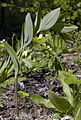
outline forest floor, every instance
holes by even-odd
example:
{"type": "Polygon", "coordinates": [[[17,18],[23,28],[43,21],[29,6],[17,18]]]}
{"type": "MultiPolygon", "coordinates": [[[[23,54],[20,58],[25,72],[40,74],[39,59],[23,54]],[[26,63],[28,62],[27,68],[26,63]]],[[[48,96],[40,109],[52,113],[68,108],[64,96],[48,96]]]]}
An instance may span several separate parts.
{"type": "MultiPolygon", "coordinates": [[[[47,98],[48,94],[48,90],[52,90],[59,93],[59,94],[63,95],[62,86],[57,78],[54,81],[54,72],[52,71],[42,71],[44,72],[36,73],[37,74],[33,73],[27,74],[27,80],[20,82],[19,81],[18,90],[23,90],[25,92],[29,93],[30,95],[33,94],[41,95],[42,97],[47,98]]],[[[22,98],[18,95],[19,114],[20,120],[56,120],[52,118],[54,113],[50,110],[49,110],[44,107],[39,106],[41,105],[37,105],[31,101],[28,97],[24,98],[22,98]]],[[[15,104],[14,95],[15,97],[14,85],[9,85],[5,88],[7,89],[0,89],[5,92],[0,96],[0,100],[1,99],[4,106],[3,108],[0,108],[0,120],[17,120],[16,116],[15,115],[15,104]]],[[[81,76],[80,63],[77,62],[78,60],[79,59],[77,54],[72,53],[71,55],[67,55],[63,57],[62,58],[63,62],[65,63],[68,70],[68,71],[72,71],[76,73],[75,74],[80,80],[81,76]]],[[[63,120],[65,120],[64,118],[63,120]]]]}

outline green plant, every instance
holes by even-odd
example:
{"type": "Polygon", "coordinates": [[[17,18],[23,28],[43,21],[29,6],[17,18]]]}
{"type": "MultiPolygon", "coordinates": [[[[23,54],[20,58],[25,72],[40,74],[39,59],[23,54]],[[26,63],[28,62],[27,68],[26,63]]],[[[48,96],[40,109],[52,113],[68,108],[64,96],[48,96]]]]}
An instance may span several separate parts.
{"type": "Polygon", "coordinates": [[[19,62],[18,57],[17,57],[15,52],[13,48],[6,42],[5,41],[4,45],[8,52],[10,57],[11,57],[11,59],[14,65],[15,73],[15,100],[16,104],[15,102],[16,108],[16,115],[18,116],[19,111],[18,110],[18,104],[17,91],[18,78],[19,66],[19,62]]]}
{"type": "Polygon", "coordinates": [[[18,93],[19,93],[21,98],[24,98],[29,96],[29,94],[25,92],[21,91],[18,91],[18,93]]]}
{"type": "Polygon", "coordinates": [[[43,105],[49,109],[56,111],[56,113],[60,114],[59,115],[59,118],[64,116],[67,115],[71,116],[75,119],[73,120],[80,120],[81,118],[81,93],[80,95],[81,89],[81,80],[79,80],[72,74],[68,72],[64,71],[59,71],[59,72],[58,76],[62,85],[64,94],[66,95],[62,96],[59,96],[59,93],[58,95],[52,91],[48,91],[48,99],[49,97],[48,101],[51,101],[49,102],[53,104],[49,104],[49,107],[46,106],[48,105],[46,101],[47,101],[47,100],[39,96],[35,95],[31,95],[30,98],[33,101],[38,104],[43,105]]]}
{"type": "MultiPolygon", "coordinates": [[[[48,62],[51,55],[51,62],[53,58],[54,60],[54,66],[57,73],[59,71],[57,70],[62,70],[61,64],[60,63],[58,59],[58,55],[61,54],[60,50],[64,49],[64,42],[57,34],[55,35],[54,33],[53,37],[50,35],[43,40],[40,41],[36,36],[37,35],[41,32],[43,31],[47,31],[56,24],[58,24],[58,20],[57,22],[60,12],[60,8],[56,8],[58,9],[53,10],[43,17],[43,18],[44,19],[40,18],[39,12],[37,15],[35,20],[35,24],[33,28],[33,23],[31,18],[30,13],[27,14],[25,19],[25,23],[22,25],[21,42],[22,43],[17,43],[18,46],[15,51],[13,47],[13,43],[11,47],[7,42],[4,42],[3,44],[4,46],[9,54],[9,56],[7,53],[6,59],[9,59],[5,61],[7,62],[1,62],[1,70],[0,74],[2,78],[1,79],[1,83],[3,84],[8,83],[8,81],[7,77],[10,77],[11,74],[14,75],[14,68],[15,70],[15,90],[16,108],[16,112],[18,117],[18,110],[17,95],[17,91],[18,75],[23,74],[23,69],[25,73],[26,71],[29,66],[30,70],[35,68],[35,65],[33,68],[31,62],[33,63],[34,62],[35,64],[36,60],[35,57],[32,57],[33,51],[33,50],[37,44],[38,45],[41,53],[43,51],[44,53],[47,52],[47,56],[48,62]],[[52,50],[50,50],[46,47],[49,45],[51,49],[52,50]],[[57,68],[56,66],[61,66],[57,68]],[[26,50],[26,54],[24,54],[25,52],[26,50]],[[38,43],[40,44],[39,46],[38,43]],[[30,44],[30,48],[29,46],[30,44]]],[[[59,35],[63,37],[63,35],[68,36],[64,33],[69,32],[70,32],[77,29],[77,27],[75,26],[70,26],[66,27],[65,25],[62,25],[60,29],[60,31],[58,31],[59,35]]],[[[51,101],[47,101],[48,104],[51,101]]],[[[35,56],[35,52],[34,50],[34,54],[35,56]]],[[[68,102],[67,100],[66,104],[68,102]]],[[[45,55],[44,58],[46,57],[45,55]]],[[[68,104],[70,104],[69,102],[68,104]]],[[[57,29],[56,30],[57,32],[57,29]]]]}
{"type": "MultiPolygon", "coordinates": [[[[0,76],[1,74],[1,79],[0,84],[1,82],[3,86],[6,83],[8,83],[8,79],[6,80],[7,77],[9,77],[9,72],[11,75],[11,73],[15,68],[15,92],[16,108],[16,114],[18,117],[18,105],[17,90],[18,78],[18,74],[22,73],[22,65],[24,62],[26,66],[27,64],[27,68],[28,66],[31,67],[31,63],[29,62],[27,58],[29,57],[27,55],[23,56],[23,52],[25,51],[27,47],[31,42],[33,38],[33,26],[30,14],[28,13],[25,19],[25,22],[23,26],[22,27],[21,41],[20,48],[15,51],[13,47],[12,47],[6,42],[2,43],[1,45],[3,44],[6,49],[8,53],[6,57],[7,58],[9,59],[5,62],[3,61],[1,64],[1,69],[0,76]]],[[[49,13],[42,19],[39,27],[36,32],[38,33],[38,32],[49,29],[51,27],[55,24],[59,16],[60,10],[60,8],[57,9],[49,13]],[[54,20],[53,24],[52,21],[52,20],[54,20]],[[46,23],[47,20],[47,25],[46,23]]],[[[35,22],[36,24],[36,28],[38,24],[37,23],[37,22],[35,22]]],[[[12,74],[14,74],[13,72],[12,74]]]]}
{"type": "Polygon", "coordinates": [[[33,31],[35,30],[35,35],[39,33],[41,31],[47,30],[53,26],[56,22],[59,16],[60,10],[60,8],[56,8],[58,9],[54,10],[46,15],[47,16],[43,16],[45,17],[41,20],[40,25],[38,25],[39,20],[37,16],[36,17],[35,26],[34,26],[35,28],[33,29],[33,24],[31,18],[30,13],[27,14],[25,19],[25,23],[22,26],[21,40],[21,44],[20,42],[16,45],[14,45],[18,47],[14,47],[13,44],[12,42],[12,48],[7,42],[1,43],[0,44],[2,48],[1,49],[2,52],[1,53],[3,56],[3,51],[5,53],[3,57],[2,55],[3,59],[3,62],[2,59],[0,64],[1,70],[0,75],[3,76],[3,72],[6,72],[5,75],[4,79],[0,80],[3,82],[4,82],[6,78],[10,76],[12,73],[13,75],[13,66],[12,62],[13,61],[14,64],[16,69],[15,70],[15,76],[17,76],[18,69],[18,65],[19,63],[20,64],[19,73],[19,75],[22,71],[23,66],[22,65],[23,63],[28,66],[30,67],[32,66],[30,62],[28,61],[32,61],[31,59],[32,55],[31,55],[33,50],[31,48],[33,46],[30,46],[30,48],[28,46],[31,42],[33,38],[34,34],[33,34],[34,32],[33,31]],[[6,48],[9,54],[9,56],[6,51],[6,50],[3,49],[6,48]],[[12,61],[10,60],[10,56],[12,59],[12,61]],[[47,25],[46,23],[47,20],[47,25]],[[15,48],[15,52],[14,50],[15,48]],[[26,50],[26,54],[25,52],[26,50]],[[16,63],[18,62],[18,64],[16,63]]]}
{"type": "Polygon", "coordinates": [[[81,116],[80,115],[81,110],[80,112],[81,107],[80,104],[81,99],[80,90],[81,86],[80,83],[81,85],[81,80],[77,80],[77,78],[72,74],[65,71],[59,71],[59,75],[61,83],[63,87],[63,90],[65,94],[66,95],[69,102],[74,108],[73,112],[72,110],[73,114],[75,120],[80,120],[81,116]],[[66,90],[67,87],[68,90],[66,90]],[[62,79],[61,77],[62,75],[62,79]]]}

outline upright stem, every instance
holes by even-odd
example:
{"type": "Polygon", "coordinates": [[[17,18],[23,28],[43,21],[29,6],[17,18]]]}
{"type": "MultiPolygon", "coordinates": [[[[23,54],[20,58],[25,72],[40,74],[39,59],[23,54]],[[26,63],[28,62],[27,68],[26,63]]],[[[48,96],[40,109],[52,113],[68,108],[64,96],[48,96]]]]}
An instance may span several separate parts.
{"type": "Polygon", "coordinates": [[[16,106],[15,113],[17,116],[18,117],[19,116],[19,112],[18,103],[18,98],[17,94],[18,88],[18,79],[16,75],[15,77],[15,104],[16,106]]]}

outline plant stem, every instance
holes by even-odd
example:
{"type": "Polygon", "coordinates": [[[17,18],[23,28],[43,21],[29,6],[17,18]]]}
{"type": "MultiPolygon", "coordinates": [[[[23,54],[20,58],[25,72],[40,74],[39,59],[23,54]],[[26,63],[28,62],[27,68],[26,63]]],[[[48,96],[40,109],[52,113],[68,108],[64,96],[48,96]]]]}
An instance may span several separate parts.
{"type": "Polygon", "coordinates": [[[19,116],[19,112],[18,103],[18,98],[17,94],[18,88],[18,79],[16,75],[15,77],[15,104],[16,106],[15,113],[17,116],[18,117],[19,116]]]}

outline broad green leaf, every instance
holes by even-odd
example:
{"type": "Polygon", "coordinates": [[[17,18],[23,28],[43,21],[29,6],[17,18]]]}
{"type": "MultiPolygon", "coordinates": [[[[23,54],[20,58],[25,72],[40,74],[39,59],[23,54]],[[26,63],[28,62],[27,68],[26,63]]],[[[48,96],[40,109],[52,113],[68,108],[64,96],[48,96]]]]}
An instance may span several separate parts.
{"type": "Polygon", "coordinates": [[[42,105],[50,109],[54,109],[55,111],[55,106],[53,105],[49,99],[47,100],[42,97],[38,95],[31,95],[30,98],[33,102],[37,104],[42,105]]]}
{"type": "Polygon", "coordinates": [[[81,102],[79,101],[75,107],[74,112],[74,120],[81,120],[81,102]]]}
{"type": "Polygon", "coordinates": [[[29,94],[25,92],[21,91],[18,91],[18,93],[19,93],[21,98],[24,98],[29,96],[29,94]]]}
{"type": "Polygon", "coordinates": [[[56,22],[59,16],[60,12],[60,8],[58,8],[50,12],[46,15],[45,15],[41,21],[40,26],[38,32],[42,31],[47,30],[53,26],[56,22]]]}
{"type": "Polygon", "coordinates": [[[78,29],[78,27],[74,25],[70,26],[67,27],[66,25],[61,31],[61,33],[65,33],[73,31],[77,29],[78,29]]]}
{"type": "Polygon", "coordinates": [[[59,71],[58,78],[59,78],[61,83],[63,87],[63,91],[67,97],[68,100],[73,107],[73,102],[74,100],[72,94],[72,90],[66,82],[64,81],[65,77],[62,72],[63,71],[59,71]]]}
{"type": "Polygon", "coordinates": [[[68,72],[64,71],[61,71],[61,73],[64,77],[64,81],[68,84],[79,84],[77,83],[81,84],[81,80],[78,80],[77,77],[76,77],[72,74],[68,72]]]}
{"type": "MultiPolygon", "coordinates": [[[[4,81],[4,82],[0,84],[0,87],[6,88],[7,85],[12,84],[14,83],[15,79],[14,77],[9,78],[11,79],[6,79],[6,81],[4,81]]],[[[26,80],[26,78],[24,77],[18,77],[18,82],[20,82],[24,80],[26,80]]]]}
{"type": "Polygon", "coordinates": [[[11,58],[13,62],[15,71],[15,76],[17,76],[19,67],[19,64],[18,59],[14,50],[7,42],[4,42],[5,47],[7,50],[9,54],[9,55],[11,58]]]}
{"type": "Polygon", "coordinates": [[[25,46],[29,45],[32,40],[33,36],[33,26],[30,14],[29,12],[26,16],[25,21],[24,35],[24,44],[25,46]]]}
{"type": "Polygon", "coordinates": [[[67,113],[68,109],[69,111],[70,105],[71,104],[67,101],[68,100],[62,97],[57,96],[53,91],[49,91],[48,94],[48,96],[53,105],[60,111],[66,113],[67,113]]]}

